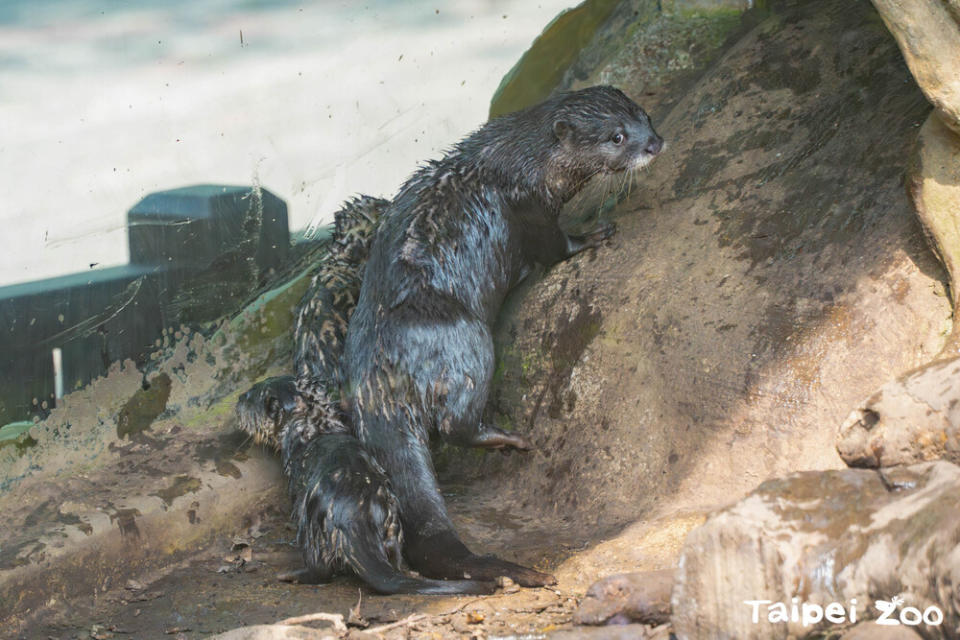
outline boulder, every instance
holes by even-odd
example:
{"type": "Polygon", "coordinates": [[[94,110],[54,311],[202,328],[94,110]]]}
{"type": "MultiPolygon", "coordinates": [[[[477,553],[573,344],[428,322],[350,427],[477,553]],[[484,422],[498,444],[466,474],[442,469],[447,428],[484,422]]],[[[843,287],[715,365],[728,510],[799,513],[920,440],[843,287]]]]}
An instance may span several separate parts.
{"type": "Polygon", "coordinates": [[[960,308],[960,228],[960,136],[945,125],[940,113],[934,110],[927,118],[919,132],[907,174],[908,193],[932,247],[947,270],[951,282],[950,293],[954,310],[953,327],[942,351],[932,362],[910,371],[887,383],[856,406],[841,426],[838,438],[838,450],[848,465],[873,467],[906,464],[943,457],[956,462],[960,461],[957,438],[960,415],[960,382],[957,378],[960,365],[956,358],[960,352],[960,332],[956,325],[960,308]]]}
{"type": "Polygon", "coordinates": [[[892,619],[913,620],[916,611],[933,623],[939,614],[942,623],[916,626],[924,638],[953,638],[960,619],[960,543],[960,466],[941,461],[879,471],[853,469],[824,472],[804,472],[765,482],[743,500],[715,514],[686,538],[671,603],[673,627],[679,639],[708,638],[750,640],[813,637],[816,633],[839,631],[853,623],[877,619],[889,602],[896,607],[892,619]]]}
{"type": "Polygon", "coordinates": [[[960,134],[960,0],[872,0],[888,28],[894,36],[913,75],[921,89],[930,101],[944,117],[944,123],[960,134]]]}
{"type": "Polygon", "coordinates": [[[574,622],[581,625],[624,624],[628,622],[641,622],[653,625],[661,624],[668,621],[670,616],[670,597],[675,577],[675,571],[671,569],[666,570],[620,574],[603,578],[592,585],[574,615],[574,622]]]}
{"type": "Polygon", "coordinates": [[[847,464],[854,467],[886,467],[944,458],[960,464],[960,356],[949,359],[935,361],[910,372],[886,384],[851,413],[841,427],[838,440],[838,451],[847,464]]]}

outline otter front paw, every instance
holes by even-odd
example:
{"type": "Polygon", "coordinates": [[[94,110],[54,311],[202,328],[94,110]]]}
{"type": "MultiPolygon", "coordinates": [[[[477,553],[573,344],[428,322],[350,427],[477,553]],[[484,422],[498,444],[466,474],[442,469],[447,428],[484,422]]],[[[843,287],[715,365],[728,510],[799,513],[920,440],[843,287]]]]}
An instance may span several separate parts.
{"type": "Polygon", "coordinates": [[[595,248],[599,246],[606,240],[613,236],[616,230],[615,224],[611,222],[602,222],[596,230],[586,235],[566,235],[566,257],[568,258],[588,248],[595,248]]]}
{"type": "Polygon", "coordinates": [[[597,229],[586,236],[586,241],[589,246],[598,246],[604,241],[612,237],[616,232],[616,226],[614,222],[604,221],[599,224],[597,229]]]}

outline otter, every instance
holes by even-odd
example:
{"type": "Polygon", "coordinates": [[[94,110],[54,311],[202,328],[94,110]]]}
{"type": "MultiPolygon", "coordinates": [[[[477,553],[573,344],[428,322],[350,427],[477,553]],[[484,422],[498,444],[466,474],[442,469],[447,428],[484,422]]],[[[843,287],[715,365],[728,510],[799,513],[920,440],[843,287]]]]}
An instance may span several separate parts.
{"type": "Polygon", "coordinates": [[[283,578],[303,582],[325,582],[335,574],[350,570],[381,594],[406,593],[448,595],[464,593],[483,594],[494,591],[492,582],[424,580],[403,575],[400,566],[402,537],[396,499],[382,470],[352,434],[339,403],[340,362],[347,323],[359,293],[361,273],[376,222],[388,202],[365,195],[348,200],[336,214],[331,244],[296,312],[294,358],[296,376],[280,376],[262,381],[240,396],[236,408],[238,426],[258,443],[268,445],[281,453],[305,568],[284,574],[283,578]]]}
{"type": "Polygon", "coordinates": [[[300,377],[326,381],[324,386],[329,390],[338,390],[341,384],[340,363],[349,318],[356,304],[363,270],[372,237],[380,216],[389,204],[387,200],[361,195],[348,200],[334,215],[334,228],[328,253],[323,257],[321,265],[297,308],[294,329],[294,372],[300,377]]]}
{"type": "Polygon", "coordinates": [[[506,294],[538,264],[549,266],[599,244],[615,232],[609,223],[587,236],[568,236],[557,224],[561,208],[592,176],[639,170],[661,152],[663,143],[643,109],[619,90],[603,86],[555,95],[537,106],[493,119],[454,146],[442,159],[427,162],[408,179],[382,215],[370,250],[357,305],[349,322],[343,362],[344,392],[352,427],[365,448],[386,471],[399,503],[405,538],[404,554],[414,570],[434,578],[492,580],[504,575],[527,587],[556,583],[552,576],[491,556],[474,555],[458,537],[440,493],[427,442],[432,433],[453,444],[510,450],[530,448],[526,439],[480,422],[495,365],[491,328],[506,294]]]}
{"type": "Polygon", "coordinates": [[[343,338],[359,292],[361,271],[378,218],[388,202],[362,195],[346,202],[336,214],[331,244],[296,312],[294,359],[297,376],[279,376],[259,382],[239,398],[236,408],[239,429],[280,452],[298,530],[297,541],[306,567],[286,574],[284,578],[306,583],[325,582],[337,573],[352,571],[376,591],[384,594],[407,593],[440,595],[493,593],[493,583],[463,580],[442,581],[414,578],[401,573],[402,534],[396,499],[382,470],[352,434],[338,399],[343,338]]]}
{"type": "Polygon", "coordinates": [[[241,396],[236,407],[241,428],[260,442],[273,445],[281,451],[284,474],[289,478],[289,491],[298,528],[297,539],[305,567],[284,576],[302,583],[326,582],[336,574],[350,570],[376,591],[383,594],[425,594],[429,595],[488,594],[496,590],[493,583],[468,580],[433,580],[406,576],[401,569],[403,536],[396,498],[385,473],[343,422],[339,404],[323,394],[324,382],[304,377],[280,376],[259,382],[241,396]]]}

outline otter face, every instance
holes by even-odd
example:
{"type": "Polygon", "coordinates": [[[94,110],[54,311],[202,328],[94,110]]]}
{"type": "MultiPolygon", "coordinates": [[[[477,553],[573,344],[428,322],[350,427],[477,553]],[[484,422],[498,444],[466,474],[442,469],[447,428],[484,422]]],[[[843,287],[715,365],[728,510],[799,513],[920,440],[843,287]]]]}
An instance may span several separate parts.
{"type": "Polygon", "coordinates": [[[257,443],[265,443],[279,448],[278,434],[294,412],[299,410],[303,405],[301,397],[297,390],[293,376],[281,376],[267,379],[256,384],[239,397],[236,408],[239,428],[252,436],[257,443]]]}
{"type": "Polygon", "coordinates": [[[591,168],[600,173],[615,173],[642,168],[651,162],[663,149],[663,139],[654,131],[649,117],[642,108],[620,91],[611,87],[601,86],[586,89],[566,95],[553,126],[554,133],[568,153],[583,166],[591,168]]]}

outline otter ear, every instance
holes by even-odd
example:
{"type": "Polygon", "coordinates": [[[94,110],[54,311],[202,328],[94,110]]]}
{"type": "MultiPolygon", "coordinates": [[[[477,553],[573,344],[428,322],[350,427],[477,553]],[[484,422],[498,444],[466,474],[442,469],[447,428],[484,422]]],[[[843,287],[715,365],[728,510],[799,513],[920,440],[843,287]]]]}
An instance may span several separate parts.
{"type": "Polygon", "coordinates": [[[559,119],[553,123],[553,131],[558,140],[563,141],[569,138],[573,131],[573,127],[567,120],[559,119]]]}

